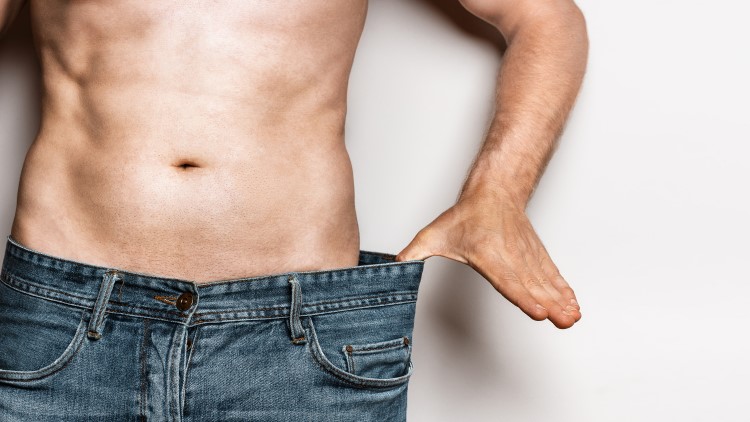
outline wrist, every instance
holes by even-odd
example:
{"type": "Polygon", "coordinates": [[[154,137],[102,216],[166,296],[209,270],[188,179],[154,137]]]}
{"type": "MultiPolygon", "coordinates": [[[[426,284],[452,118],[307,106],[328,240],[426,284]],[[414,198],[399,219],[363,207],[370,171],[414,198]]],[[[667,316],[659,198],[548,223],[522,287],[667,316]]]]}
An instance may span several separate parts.
{"type": "Polygon", "coordinates": [[[460,192],[457,201],[469,201],[478,199],[487,200],[505,205],[510,205],[520,210],[525,211],[530,195],[519,183],[511,178],[500,177],[497,175],[491,175],[476,173],[472,173],[467,180],[460,192]]]}

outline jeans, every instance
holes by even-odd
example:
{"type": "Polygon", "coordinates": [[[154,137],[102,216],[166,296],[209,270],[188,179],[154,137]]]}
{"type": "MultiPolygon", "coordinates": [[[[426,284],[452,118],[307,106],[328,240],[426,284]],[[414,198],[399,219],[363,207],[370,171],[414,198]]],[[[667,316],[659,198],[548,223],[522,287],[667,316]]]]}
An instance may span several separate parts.
{"type": "Polygon", "coordinates": [[[315,271],[300,271],[204,283],[102,267],[52,256],[27,248],[8,236],[0,279],[0,421],[347,421],[406,421],[407,386],[414,369],[411,356],[416,299],[425,260],[395,262],[395,255],[361,250],[357,266],[315,271]]]}

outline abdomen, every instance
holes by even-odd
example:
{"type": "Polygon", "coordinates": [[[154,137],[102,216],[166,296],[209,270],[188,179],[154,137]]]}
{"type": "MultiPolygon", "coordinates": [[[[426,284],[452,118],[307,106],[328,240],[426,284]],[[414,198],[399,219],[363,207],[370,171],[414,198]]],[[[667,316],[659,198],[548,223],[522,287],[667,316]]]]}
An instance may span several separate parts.
{"type": "Polygon", "coordinates": [[[44,252],[96,264],[203,281],[306,269],[321,269],[355,264],[359,246],[351,168],[343,137],[347,80],[367,4],[347,0],[327,2],[238,2],[223,9],[200,2],[48,2],[32,3],[32,18],[43,71],[44,97],[41,129],[25,161],[13,234],[19,241],[44,252]]]}

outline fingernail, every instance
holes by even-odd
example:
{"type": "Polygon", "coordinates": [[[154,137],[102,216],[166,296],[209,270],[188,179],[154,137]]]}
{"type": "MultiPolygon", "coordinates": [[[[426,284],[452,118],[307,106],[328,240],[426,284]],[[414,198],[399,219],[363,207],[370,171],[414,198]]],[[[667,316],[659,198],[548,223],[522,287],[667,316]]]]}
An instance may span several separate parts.
{"type": "Polygon", "coordinates": [[[536,308],[542,310],[546,311],[547,309],[541,305],[540,304],[536,304],[536,308]]]}
{"type": "Polygon", "coordinates": [[[571,313],[577,310],[575,307],[569,305],[569,306],[566,307],[566,310],[571,313]]]}
{"type": "Polygon", "coordinates": [[[574,305],[578,305],[578,302],[574,299],[570,299],[570,303],[574,305]]]}

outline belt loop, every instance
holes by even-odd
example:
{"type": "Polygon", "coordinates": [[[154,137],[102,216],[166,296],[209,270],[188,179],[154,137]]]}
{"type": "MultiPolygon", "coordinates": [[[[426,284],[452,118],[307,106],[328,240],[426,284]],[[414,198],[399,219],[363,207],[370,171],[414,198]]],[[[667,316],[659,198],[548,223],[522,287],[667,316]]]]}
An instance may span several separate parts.
{"type": "Polygon", "coordinates": [[[104,274],[99,290],[97,298],[92,311],[92,315],[89,322],[87,335],[89,339],[97,340],[102,337],[101,328],[104,319],[106,306],[114,286],[115,282],[122,278],[116,270],[107,270],[104,274]]]}
{"type": "Polygon", "coordinates": [[[288,281],[291,286],[291,302],[289,323],[291,334],[291,340],[293,344],[304,344],[306,340],[304,331],[300,319],[300,312],[302,300],[300,284],[296,278],[296,274],[288,275],[288,281]]]}

